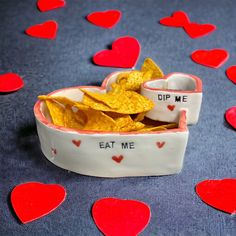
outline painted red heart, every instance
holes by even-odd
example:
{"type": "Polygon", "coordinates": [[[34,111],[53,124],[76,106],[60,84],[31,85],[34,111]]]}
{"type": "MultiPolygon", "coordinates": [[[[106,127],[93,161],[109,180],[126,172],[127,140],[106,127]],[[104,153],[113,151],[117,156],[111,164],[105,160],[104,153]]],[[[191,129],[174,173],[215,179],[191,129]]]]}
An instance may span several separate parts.
{"type": "Polygon", "coordinates": [[[151,214],[150,213],[150,209],[148,205],[140,201],[134,200],[127,200],[115,198],[104,198],[95,202],[92,208],[92,215],[96,225],[103,234],[109,236],[135,236],[145,229],[149,222],[151,214]]]}
{"type": "Polygon", "coordinates": [[[119,21],[121,17],[121,12],[118,10],[106,10],[108,11],[98,12],[94,12],[88,15],[87,18],[88,21],[97,26],[99,26],[105,28],[111,28],[115,26],[119,21]]]}
{"type": "Polygon", "coordinates": [[[56,9],[59,8],[64,7],[66,3],[65,0],[38,0],[37,5],[38,9],[42,12],[43,12],[56,9]]]}
{"type": "Polygon", "coordinates": [[[198,50],[194,51],[191,55],[191,59],[195,62],[199,64],[213,68],[218,68],[222,65],[227,61],[229,57],[229,53],[224,49],[214,49],[210,50],[198,50]]]}
{"type": "Polygon", "coordinates": [[[112,156],[112,160],[113,160],[118,163],[120,163],[123,159],[124,158],[123,155],[118,155],[120,156],[112,156]]]}
{"type": "Polygon", "coordinates": [[[24,82],[21,77],[17,74],[13,73],[5,73],[7,74],[0,75],[0,92],[5,93],[12,92],[16,91],[20,89],[24,86],[24,82]]]}
{"type": "Polygon", "coordinates": [[[75,146],[79,147],[81,143],[81,140],[72,140],[72,142],[75,146]]]}
{"type": "Polygon", "coordinates": [[[38,38],[52,39],[51,40],[56,38],[58,27],[58,25],[56,21],[50,20],[45,22],[44,23],[35,25],[30,27],[26,29],[25,33],[30,36],[38,38]]]}
{"type": "Polygon", "coordinates": [[[236,106],[229,108],[225,113],[225,118],[228,123],[235,129],[236,129],[236,106]]]}
{"type": "Polygon", "coordinates": [[[212,24],[202,24],[194,23],[191,23],[184,25],[184,29],[187,34],[192,38],[197,38],[202,37],[208,35],[214,31],[216,30],[216,26],[212,24]]]}
{"type": "Polygon", "coordinates": [[[228,68],[227,67],[226,74],[230,81],[232,81],[235,85],[236,83],[236,65],[232,66],[228,68]]]}
{"type": "Polygon", "coordinates": [[[93,56],[93,62],[98,65],[103,66],[117,67],[126,68],[131,68],[135,66],[139,57],[140,50],[141,48],[139,43],[137,39],[133,37],[128,36],[124,36],[119,38],[113,42],[111,50],[104,50],[97,53],[93,56]]]}
{"type": "Polygon", "coordinates": [[[182,27],[190,22],[187,14],[183,11],[177,11],[173,13],[172,16],[165,17],[160,20],[159,23],[166,26],[175,27],[182,27]]]}
{"type": "Polygon", "coordinates": [[[12,190],[11,195],[11,200],[12,206],[16,214],[22,223],[27,223],[33,221],[42,217],[52,212],[64,201],[66,196],[66,192],[63,186],[56,184],[45,184],[37,182],[30,182],[22,184],[17,186],[12,190]]]}
{"type": "Polygon", "coordinates": [[[236,213],[236,178],[231,178],[233,179],[212,180],[205,180],[201,182],[196,185],[196,192],[201,199],[203,201],[207,204],[219,210],[232,214],[236,213]]]}
{"type": "Polygon", "coordinates": [[[158,148],[162,148],[165,144],[165,142],[156,142],[156,144],[158,148]]]}
{"type": "Polygon", "coordinates": [[[168,105],[167,108],[171,111],[173,111],[175,109],[175,105],[168,105]]]}

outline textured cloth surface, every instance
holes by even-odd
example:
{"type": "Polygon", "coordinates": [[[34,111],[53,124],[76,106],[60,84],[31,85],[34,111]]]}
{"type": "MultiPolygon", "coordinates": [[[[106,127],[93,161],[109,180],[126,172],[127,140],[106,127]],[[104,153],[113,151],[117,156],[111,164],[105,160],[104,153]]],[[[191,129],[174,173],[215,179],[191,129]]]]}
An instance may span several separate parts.
{"type": "Polygon", "coordinates": [[[65,8],[43,13],[39,12],[36,7],[36,0],[0,0],[0,73],[13,72],[20,74],[24,78],[25,87],[16,93],[0,94],[0,235],[79,235],[83,236],[102,235],[92,220],[90,210],[95,200],[105,197],[115,197],[141,200],[150,205],[152,215],[150,223],[141,234],[146,236],[155,235],[202,235],[236,235],[236,218],[207,206],[195,194],[194,185],[202,180],[232,177],[236,177],[235,169],[236,149],[236,133],[224,120],[224,111],[230,107],[236,105],[236,86],[225,77],[225,69],[236,63],[236,0],[194,0],[190,1],[174,0],[163,1],[151,0],[111,0],[107,1],[101,0],[68,0],[65,8]],[[145,57],[151,57],[157,62],[166,74],[176,71],[198,75],[203,81],[203,101],[199,123],[189,127],[190,133],[182,172],[176,175],[157,177],[118,178],[114,179],[88,177],[66,171],[53,165],[45,158],[40,149],[33,112],[33,106],[39,94],[45,94],[60,88],[81,85],[99,85],[107,74],[120,69],[98,67],[90,62],[93,54],[107,47],[117,38],[126,35],[136,36],[143,48],[136,68],[140,68],[145,57]],[[45,217],[26,225],[20,224],[13,213],[9,201],[9,195],[14,186],[27,181],[62,184],[67,190],[67,199],[57,210],[45,217]],[[177,10],[185,10],[193,22],[215,24],[218,29],[211,35],[197,39],[190,39],[181,28],[166,27],[158,24],[159,19],[168,15],[177,10]],[[189,56],[195,49],[211,49],[213,48],[224,48],[230,52],[230,59],[220,69],[212,69],[193,63],[189,56]],[[123,17],[116,27],[109,30],[97,27],[86,21],[85,16],[94,11],[101,11],[108,9],[118,9],[122,11],[123,17]],[[32,38],[23,33],[26,28],[50,19],[56,20],[59,25],[58,35],[55,41],[32,38]]]}

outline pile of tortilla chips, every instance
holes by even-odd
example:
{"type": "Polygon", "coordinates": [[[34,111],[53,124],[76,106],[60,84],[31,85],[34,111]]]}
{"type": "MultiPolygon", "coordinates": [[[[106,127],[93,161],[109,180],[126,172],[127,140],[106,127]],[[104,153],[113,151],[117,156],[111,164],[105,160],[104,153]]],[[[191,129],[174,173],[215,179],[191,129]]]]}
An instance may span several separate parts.
{"type": "Polygon", "coordinates": [[[139,93],[141,84],[144,82],[149,80],[163,77],[163,73],[159,67],[149,58],[146,58],[140,71],[136,70],[127,72],[120,73],[115,83],[112,84],[110,92],[104,93],[92,92],[85,89],[80,89],[84,94],[81,102],[71,100],[66,97],[40,95],[39,99],[45,102],[53,124],[69,128],[81,130],[100,131],[127,132],[136,132],[159,131],[177,127],[177,123],[165,123],[151,120],[145,117],[145,114],[154,107],[154,103],[139,93]]]}

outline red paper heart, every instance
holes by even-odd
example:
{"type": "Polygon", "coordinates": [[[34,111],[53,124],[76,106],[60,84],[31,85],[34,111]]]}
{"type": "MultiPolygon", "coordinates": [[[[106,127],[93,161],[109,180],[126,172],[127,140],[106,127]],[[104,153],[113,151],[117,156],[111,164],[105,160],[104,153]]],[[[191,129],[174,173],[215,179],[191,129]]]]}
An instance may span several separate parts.
{"type": "Polygon", "coordinates": [[[131,68],[135,66],[139,56],[140,50],[140,45],[137,39],[133,37],[128,36],[124,36],[124,37],[119,38],[113,42],[111,50],[104,50],[97,53],[93,56],[93,62],[98,65],[103,66],[117,67],[126,68],[131,68]]]}
{"type": "Polygon", "coordinates": [[[229,53],[226,50],[222,49],[213,49],[211,50],[198,50],[194,51],[191,55],[191,59],[195,62],[202,65],[214,68],[218,68],[222,65],[227,61],[229,57],[229,53]]]}
{"type": "Polygon", "coordinates": [[[65,199],[66,195],[66,191],[61,185],[55,184],[44,184],[36,182],[30,182],[22,184],[15,187],[11,193],[11,202],[14,210],[16,214],[22,223],[27,223],[33,221],[42,217],[50,213],[56,209],[65,199]]]}
{"type": "Polygon", "coordinates": [[[216,26],[212,24],[202,24],[194,23],[191,23],[184,25],[184,29],[187,34],[192,38],[197,38],[205,36],[211,33],[215,30],[216,30],[216,26]]]}
{"type": "Polygon", "coordinates": [[[81,140],[72,140],[72,142],[75,146],[79,147],[81,143],[81,140]]]}
{"type": "Polygon", "coordinates": [[[50,20],[40,24],[39,24],[32,26],[27,29],[26,29],[25,33],[30,36],[40,38],[51,39],[55,39],[57,34],[58,26],[57,22],[52,20],[50,20]]]}
{"type": "Polygon", "coordinates": [[[87,18],[88,21],[97,26],[103,27],[106,28],[111,28],[115,26],[119,21],[121,17],[121,12],[118,10],[107,10],[109,11],[98,12],[94,12],[88,15],[87,18]]]}
{"type": "Polygon", "coordinates": [[[112,159],[118,163],[120,163],[123,159],[124,158],[123,155],[118,155],[120,156],[112,156],[112,159]]]}
{"type": "Polygon", "coordinates": [[[226,70],[226,74],[229,79],[235,84],[236,84],[236,65],[230,67],[226,70]]]}
{"type": "Polygon", "coordinates": [[[201,182],[196,185],[196,192],[201,199],[203,201],[209,205],[215,208],[220,210],[231,214],[236,213],[236,179],[231,178],[233,179],[212,180],[205,180],[201,182]]]}
{"type": "Polygon", "coordinates": [[[156,144],[158,148],[162,148],[165,144],[165,142],[157,142],[156,144]]]}
{"type": "Polygon", "coordinates": [[[173,111],[175,109],[175,105],[168,105],[167,108],[171,111],[173,111]]]}
{"type": "Polygon", "coordinates": [[[107,236],[135,236],[139,234],[148,225],[151,215],[149,206],[144,203],[140,201],[132,200],[126,200],[115,198],[105,198],[99,200],[95,202],[92,208],[92,215],[95,222],[100,231],[101,231],[107,236]]]}
{"type": "Polygon", "coordinates": [[[24,86],[24,82],[21,77],[17,74],[13,73],[5,73],[7,74],[0,75],[0,92],[5,93],[12,92],[16,91],[20,89],[24,86]]]}
{"type": "Polygon", "coordinates": [[[183,11],[177,11],[173,13],[172,16],[165,17],[160,20],[159,23],[166,26],[175,27],[182,27],[187,24],[189,23],[189,19],[187,14],[183,11]]]}
{"type": "Polygon", "coordinates": [[[63,0],[38,0],[37,5],[38,9],[42,12],[43,12],[56,9],[56,8],[60,8],[65,6],[66,2],[63,0]]]}
{"type": "Polygon", "coordinates": [[[235,129],[236,129],[236,106],[234,107],[232,107],[228,109],[225,113],[225,118],[228,123],[235,129]]]}

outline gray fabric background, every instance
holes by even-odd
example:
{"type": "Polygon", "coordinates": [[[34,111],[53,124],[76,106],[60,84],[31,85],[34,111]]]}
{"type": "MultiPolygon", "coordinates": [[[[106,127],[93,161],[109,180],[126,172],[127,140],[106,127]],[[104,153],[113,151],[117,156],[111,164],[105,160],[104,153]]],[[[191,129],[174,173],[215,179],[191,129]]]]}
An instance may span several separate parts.
{"type": "Polygon", "coordinates": [[[150,223],[141,235],[181,235],[185,236],[194,235],[236,235],[236,218],[207,206],[196,195],[194,189],[196,183],[205,179],[236,177],[235,159],[236,153],[236,133],[224,120],[224,113],[226,109],[236,104],[236,86],[225,77],[225,69],[231,65],[236,64],[236,0],[194,0],[190,1],[178,0],[159,1],[151,0],[108,0],[67,0],[67,7],[41,14],[36,8],[34,0],[0,0],[0,73],[15,72],[24,77],[25,87],[16,93],[0,94],[0,235],[79,235],[83,236],[102,235],[94,224],[90,214],[91,206],[95,200],[109,196],[143,201],[150,205],[152,216],[150,223]],[[108,46],[117,38],[126,35],[134,36],[141,42],[142,50],[137,66],[139,69],[145,57],[151,57],[158,63],[166,74],[176,71],[194,74],[202,78],[204,95],[199,124],[189,127],[190,133],[182,174],[169,176],[107,179],[83,176],[68,172],[53,165],[44,157],[40,150],[33,113],[33,106],[39,94],[46,94],[51,91],[65,87],[89,84],[100,84],[106,75],[118,69],[95,66],[91,62],[92,55],[108,46]],[[62,184],[67,190],[67,199],[57,210],[45,217],[26,225],[19,224],[9,204],[9,194],[15,185],[29,181],[36,181],[62,184]],[[168,15],[177,10],[185,10],[193,22],[216,24],[218,28],[213,34],[197,39],[190,39],[182,29],[165,27],[158,24],[159,19],[168,15]],[[220,69],[212,69],[193,63],[188,56],[196,49],[210,49],[213,48],[224,48],[230,52],[230,59],[220,69]],[[123,14],[121,21],[115,28],[108,30],[94,26],[85,20],[85,16],[94,11],[101,11],[108,9],[120,9],[123,14]],[[52,18],[58,22],[59,28],[57,39],[52,41],[28,37],[23,32],[28,26],[42,22],[52,18]]]}

